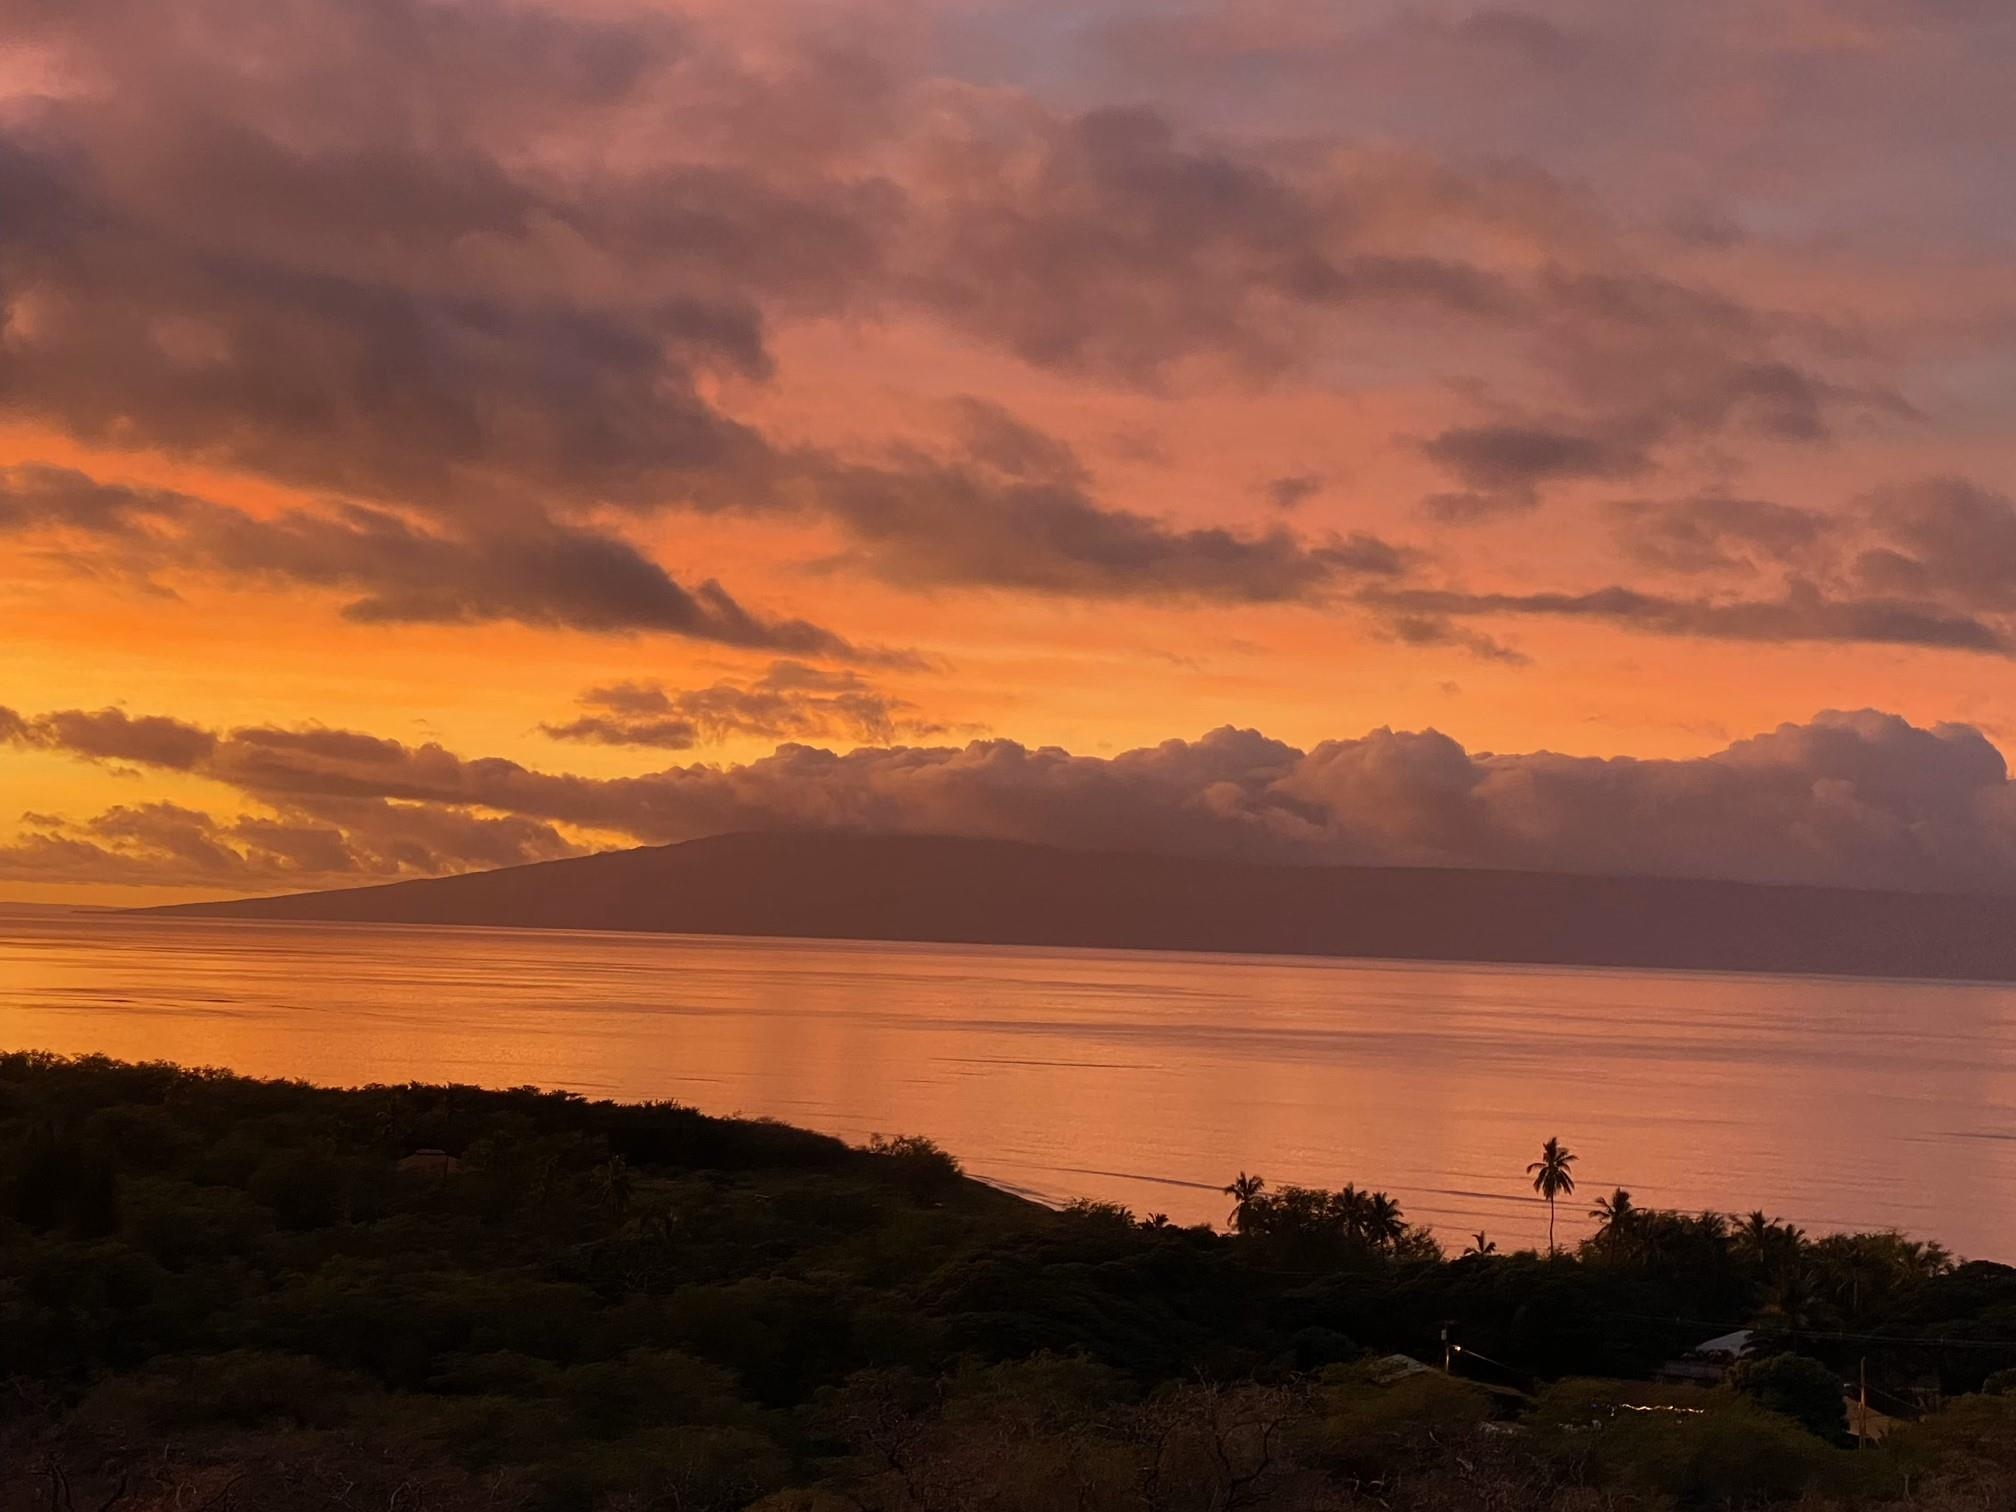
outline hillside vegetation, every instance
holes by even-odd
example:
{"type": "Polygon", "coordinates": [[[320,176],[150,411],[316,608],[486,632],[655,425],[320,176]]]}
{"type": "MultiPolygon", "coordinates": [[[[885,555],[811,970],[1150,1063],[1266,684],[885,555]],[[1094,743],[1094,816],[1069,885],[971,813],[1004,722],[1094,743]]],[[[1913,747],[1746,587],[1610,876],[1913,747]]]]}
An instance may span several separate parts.
{"type": "Polygon", "coordinates": [[[863,1512],[1384,1508],[1581,1509],[1808,1501],[1971,1509],[2016,1499],[2016,1302],[2016,1272],[1885,1235],[1812,1239],[1771,1220],[1662,1214],[1606,1198],[1604,1231],[1572,1255],[1497,1254],[1483,1235],[1453,1259],[1382,1193],[1240,1187],[1230,1235],[1091,1204],[1054,1213],[971,1181],[929,1143],[897,1137],[860,1149],[790,1127],[538,1091],[414,1085],[339,1091],[161,1066],[14,1053],[0,1066],[0,1507],[75,1512],[292,1512],[296,1509],[863,1512]],[[1755,1323],[1764,1357],[1714,1387],[1644,1385],[1660,1364],[1709,1334],[1755,1323]],[[1877,1449],[1845,1449],[1838,1385],[1865,1361],[1884,1411],[1912,1418],[1877,1449]]]}

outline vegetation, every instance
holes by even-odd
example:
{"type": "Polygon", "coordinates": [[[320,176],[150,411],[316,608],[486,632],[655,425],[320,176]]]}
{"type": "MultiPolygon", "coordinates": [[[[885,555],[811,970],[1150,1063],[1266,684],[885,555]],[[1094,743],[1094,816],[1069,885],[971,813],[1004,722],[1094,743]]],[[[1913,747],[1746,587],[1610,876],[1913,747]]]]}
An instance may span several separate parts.
{"type": "Polygon", "coordinates": [[[1541,1158],[1527,1167],[1527,1173],[1533,1177],[1533,1188],[1548,1204],[1548,1247],[1550,1255],[1556,1251],[1555,1234],[1557,1200],[1561,1196],[1574,1194],[1575,1182],[1571,1169],[1577,1157],[1563,1146],[1557,1138],[1549,1137],[1543,1147],[1541,1158]]]}
{"type": "Polygon", "coordinates": [[[1599,1232],[1572,1254],[1502,1253],[1483,1234],[1453,1260],[1383,1192],[1232,1183],[1234,1235],[1091,1202],[1053,1213],[964,1178],[953,1158],[919,1138],[879,1139],[865,1149],[772,1123],[713,1119],[674,1105],[622,1106],[556,1093],[410,1085],[335,1091],[162,1066],[0,1055],[0,1507],[73,1512],[292,1512],[296,1509],[855,1512],[1395,1508],[1585,1509],[1806,1502],[1984,1508],[2016,1498],[2016,1272],[1888,1234],[1811,1237],[1765,1216],[1677,1215],[1606,1197],[1599,1232]],[[1654,1385],[1659,1366],[1710,1334],[1750,1323],[1753,1355],[1720,1386],[1654,1385]],[[1877,1407],[1909,1422],[1873,1450],[1845,1449],[1840,1388],[1865,1362],[1877,1407]]]}

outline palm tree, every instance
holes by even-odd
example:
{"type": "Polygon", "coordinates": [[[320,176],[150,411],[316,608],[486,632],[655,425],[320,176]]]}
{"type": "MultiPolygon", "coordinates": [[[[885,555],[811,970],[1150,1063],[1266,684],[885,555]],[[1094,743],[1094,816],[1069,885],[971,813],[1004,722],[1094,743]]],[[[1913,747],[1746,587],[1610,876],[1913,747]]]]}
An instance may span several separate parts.
{"type": "Polygon", "coordinates": [[[1756,1272],[1762,1274],[1768,1269],[1776,1251],[1778,1226],[1762,1209],[1756,1209],[1745,1215],[1739,1216],[1734,1234],[1735,1253],[1756,1272]]]}
{"type": "Polygon", "coordinates": [[[1160,1212],[1151,1214],[1140,1223],[1143,1228],[1154,1231],[1168,1230],[1172,1225],[1168,1215],[1160,1212]]]}
{"type": "Polygon", "coordinates": [[[1233,1199],[1233,1205],[1227,1221],[1234,1230],[1243,1232],[1249,1209],[1265,1188],[1265,1181],[1257,1176],[1250,1176],[1242,1170],[1232,1183],[1223,1189],[1224,1194],[1233,1199]]]}
{"type": "Polygon", "coordinates": [[[1620,1254],[1635,1237],[1642,1211],[1635,1206],[1628,1190],[1618,1187],[1607,1197],[1600,1197],[1589,1211],[1589,1216],[1597,1221],[1599,1226],[1597,1238],[1602,1247],[1613,1255],[1620,1254]]]}
{"type": "Polygon", "coordinates": [[[1813,1325],[1819,1305],[1814,1273],[1809,1265],[1788,1262],[1779,1272],[1771,1284],[1762,1320],[1782,1328],[1795,1338],[1813,1325]]]}
{"type": "Polygon", "coordinates": [[[1736,1217],[1732,1237],[1734,1254],[1758,1278],[1766,1278],[1797,1261],[1805,1241],[1804,1231],[1796,1226],[1770,1217],[1760,1209],[1736,1217]]]}
{"type": "Polygon", "coordinates": [[[1498,1246],[1484,1231],[1480,1230],[1473,1233],[1471,1242],[1464,1250],[1464,1256],[1473,1256],[1483,1257],[1498,1254],[1498,1246]]]}
{"type": "Polygon", "coordinates": [[[1371,1233],[1370,1210],[1370,1194],[1359,1190],[1354,1183],[1347,1183],[1330,1198],[1329,1205],[1332,1218],[1347,1239],[1355,1242],[1367,1240],[1371,1233]]]}
{"type": "Polygon", "coordinates": [[[1556,1254],[1555,1233],[1556,1201],[1559,1196],[1573,1194],[1575,1185],[1570,1168],[1577,1157],[1562,1145],[1557,1137],[1550,1137],[1544,1144],[1541,1159],[1527,1166],[1527,1174],[1534,1176],[1533,1189],[1547,1201],[1549,1208],[1549,1254],[1556,1254]]]}
{"type": "Polygon", "coordinates": [[[1640,1214],[1627,1190],[1619,1187],[1608,1197],[1599,1197],[1588,1213],[1591,1218],[1598,1220],[1600,1231],[1628,1230],[1640,1214]]]}
{"type": "Polygon", "coordinates": [[[1365,1235],[1373,1243],[1383,1248],[1397,1243],[1407,1230],[1402,1209],[1395,1199],[1382,1191],[1372,1192],[1365,1201],[1364,1212],[1365,1235]]]}

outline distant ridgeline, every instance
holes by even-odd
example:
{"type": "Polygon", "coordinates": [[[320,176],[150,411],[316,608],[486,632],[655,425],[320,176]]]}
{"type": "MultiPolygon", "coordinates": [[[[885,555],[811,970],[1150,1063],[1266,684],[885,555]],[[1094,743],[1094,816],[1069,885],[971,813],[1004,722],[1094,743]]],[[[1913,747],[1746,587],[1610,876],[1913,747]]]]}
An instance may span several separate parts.
{"type": "Polygon", "coordinates": [[[351,921],[1320,955],[1406,959],[1997,980],[2016,980],[2016,899],[1690,880],[1451,869],[1284,866],[1098,852],[949,837],[797,833],[731,835],[433,880],[154,910],[224,918],[351,921]]]}
{"type": "Polygon", "coordinates": [[[1769,1498],[1934,1511],[2016,1503],[2016,1272],[1887,1235],[1809,1237],[1778,1221],[1645,1211],[1618,1191],[1595,1205],[1603,1228],[1571,1254],[1501,1253],[1481,1234],[1454,1260],[1379,1191],[1279,1189],[1243,1172],[1227,1193],[1231,1235],[1093,1203],[1052,1212],[964,1178],[955,1160],[921,1139],[879,1139],[865,1150],[784,1126],[538,1092],[413,1085],[334,1091],[149,1065],[0,1053],[0,1508],[616,1512],[620,1509],[906,1512],[1386,1508],[1744,1506],[1769,1498]],[[1660,1384],[1676,1360],[1714,1385],[1660,1384]]]}

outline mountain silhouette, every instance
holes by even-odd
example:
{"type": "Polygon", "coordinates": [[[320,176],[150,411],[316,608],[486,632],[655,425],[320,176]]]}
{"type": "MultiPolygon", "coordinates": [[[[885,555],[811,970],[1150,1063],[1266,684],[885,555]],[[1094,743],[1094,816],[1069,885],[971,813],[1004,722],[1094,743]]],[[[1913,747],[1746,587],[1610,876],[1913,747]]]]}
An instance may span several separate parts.
{"type": "Polygon", "coordinates": [[[745,833],[429,880],[146,910],[218,918],[489,926],[1372,957],[1401,959],[2016,980],[2016,899],[1711,881],[1456,869],[1279,865],[1078,850],[998,840],[833,833],[745,833]]]}

